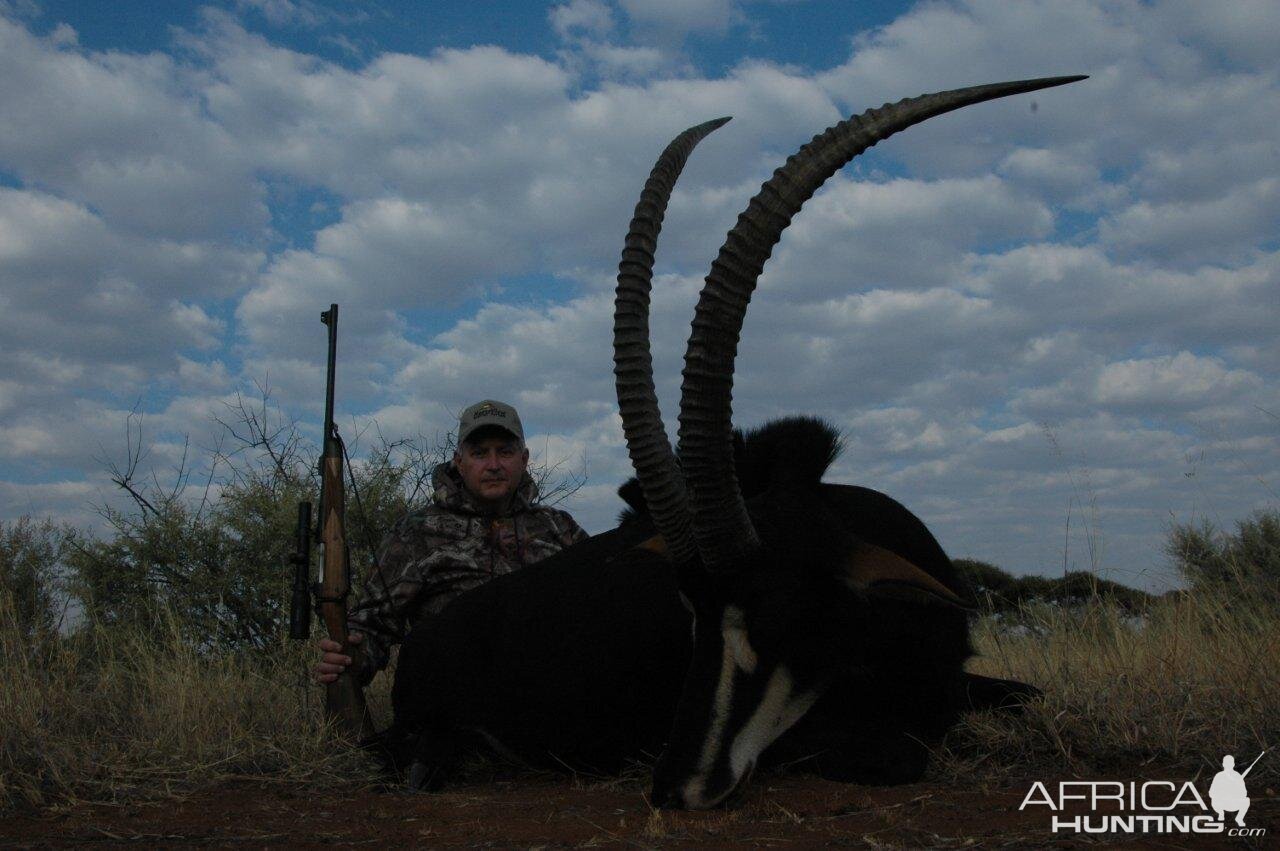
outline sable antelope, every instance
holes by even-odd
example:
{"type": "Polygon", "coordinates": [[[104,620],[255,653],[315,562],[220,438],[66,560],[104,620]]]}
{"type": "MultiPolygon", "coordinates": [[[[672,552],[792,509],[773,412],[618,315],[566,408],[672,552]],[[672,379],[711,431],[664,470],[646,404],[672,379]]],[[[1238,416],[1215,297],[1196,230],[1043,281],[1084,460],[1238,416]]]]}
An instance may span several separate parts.
{"type": "Polygon", "coordinates": [[[891,498],[870,489],[820,482],[840,448],[836,430],[816,419],[791,417],[734,439],[730,401],[738,336],[758,275],[791,218],[830,175],[871,145],[922,120],[971,104],[1084,79],[1060,77],[988,85],[911,98],[845,120],[811,140],[768,180],[729,233],[702,290],[686,354],[677,452],[670,448],[654,393],[648,335],[649,296],[656,239],[672,188],[694,146],[728,118],[689,128],[669,145],[652,171],[633,218],[619,272],[615,319],[615,369],[619,406],[636,478],[619,491],[632,506],[619,528],[457,598],[443,613],[416,626],[402,648],[393,695],[395,722],[389,738],[411,752],[410,785],[431,788],[443,782],[468,733],[529,759],[615,771],[628,758],[661,752],[654,770],[652,801],[659,806],[706,808],[735,799],[758,762],[804,762],[827,777],[873,783],[911,782],[924,771],[929,751],[965,709],[1009,705],[1037,692],[1028,685],[967,674],[969,592],[941,547],[918,518],[891,498]]]}

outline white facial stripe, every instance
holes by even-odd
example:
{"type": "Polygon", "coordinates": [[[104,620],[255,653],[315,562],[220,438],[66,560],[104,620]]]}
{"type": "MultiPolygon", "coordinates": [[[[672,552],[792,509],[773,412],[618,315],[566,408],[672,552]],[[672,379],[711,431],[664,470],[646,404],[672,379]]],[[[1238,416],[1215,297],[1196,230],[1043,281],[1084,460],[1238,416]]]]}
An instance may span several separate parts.
{"type": "Polygon", "coordinates": [[[734,664],[746,674],[752,674],[757,666],[758,658],[750,643],[745,624],[745,617],[742,611],[736,607],[730,606],[725,609],[722,621],[722,634],[727,654],[731,655],[734,664]]]}
{"type": "Polygon", "coordinates": [[[770,744],[804,715],[817,699],[818,693],[793,694],[793,682],[788,670],[780,666],[771,675],[760,704],[734,740],[730,750],[730,766],[735,778],[740,777],[770,744]]]}
{"type": "MultiPolygon", "coordinates": [[[[685,803],[694,806],[711,806],[717,802],[704,798],[706,784],[722,748],[733,699],[734,675],[738,669],[747,674],[753,673],[758,665],[758,657],[750,644],[742,610],[735,607],[726,607],[722,620],[722,661],[710,721],[695,775],[686,783],[683,791],[685,803]]],[[[768,746],[807,712],[817,700],[819,693],[793,694],[793,681],[789,671],[781,665],[771,673],[760,703],[740,731],[734,736],[729,752],[729,765],[735,781],[742,776],[768,746]]]]}
{"type": "Polygon", "coordinates": [[[725,609],[722,619],[722,661],[710,720],[695,774],[685,786],[683,792],[685,801],[695,805],[702,800],[705,785],[718,755],[732,704],[734,672],[738,666],[736,655],[744,647],[754,661],[754,654],[746,640],[745,629],[745,620],[740,609],[730,606],[725,609]],[[732,642],[728,639],[731,631],[742,634],[740,640],[732,642]]]}
{"type": "Polygon", "coordinates": [[[690,635],[691,641],[696,641],[696,611],[688,597],[681,590],[679,597],[683,607],[686,609],[690,616],[690,635]]]}

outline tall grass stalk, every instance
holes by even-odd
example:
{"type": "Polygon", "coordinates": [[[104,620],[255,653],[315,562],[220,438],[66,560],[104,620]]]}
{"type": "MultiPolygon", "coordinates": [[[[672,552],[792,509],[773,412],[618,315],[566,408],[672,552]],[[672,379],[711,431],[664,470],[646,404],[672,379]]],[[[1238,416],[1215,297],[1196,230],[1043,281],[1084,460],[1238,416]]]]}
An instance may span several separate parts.
{"type": "MultiPolygon", "coordinates": [[[[960,758],[951,763],[952,771],[963,771],[976,754],[995,754],[1005,767],[1082,773],[1108,771],[1140,776],[1148,765],[1195,772],[1219,770],[1222,755],[1233,754],[1239,764],[1248,764],[1259,752],[1280,742],[1280,611],[1274,602],[1238,590],[1171,594],[1152,603],[1143,616],[1135,616],[1103,598],[1073,609],[1047,606],[1024,608],[1016,619],[982,619],[974,633],[980,657],[971,667],[976,672],[1019,679],[1042,687],[1046,696],[1020,718],[973,715],[951,740],[960,758]]],[[[1280,778],[1280,751],[1259,762],[1250,779],[1280,778]]]]}
{"type": "Polygon", "coordinates": [[[335,745],[320,717],[318,688],[305,683],[305,671],[315,655],[311,645],[282,643],[262,653],[204,652],[183,641],[174,616],[161,612],[148,628],[87,625],[73,636],[46,633],[25,639],[11,598],[0,593],[0,786],[0,809],[78,799],[103,800],[171,795],[240,775],[268,776],[290,781],[357,782],[373,780],[373,766],[360,754],[335,745]]]}

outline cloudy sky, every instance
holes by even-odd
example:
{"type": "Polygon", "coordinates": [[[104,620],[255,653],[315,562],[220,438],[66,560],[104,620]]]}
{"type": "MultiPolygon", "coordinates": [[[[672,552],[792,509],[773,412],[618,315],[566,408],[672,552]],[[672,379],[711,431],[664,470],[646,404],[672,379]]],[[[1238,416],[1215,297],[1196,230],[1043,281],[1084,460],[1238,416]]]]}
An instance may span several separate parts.
{"type": "Polygon", "coordinates": [[[496,396],[520,407],[536,455],[589,477],[568,506],[590,531],[607,529],[620,506],[612,491],[630,473],[612,396],[610,332],[614,269],[632,208],[657,152],[682,128],[718,116],[735,117],[697,149],[673,199],[659,253],[653,322],[660,396],[673,434],[684,341],[702,278],[739,210],[787,154],[841,117],[909,95],[1007,79],[1085,73],[1089,81],[941,116],[886,142],[836,175],[795,220],[767,267],[744,330],[735,389],[735,422],[749,426],[792,411],[825,415],[847,433],[848,449],[830,478],[883,489],[920,514],[952,556],[984,558],[1018,572],[1054,575],[1066,565],[1154,589],[1173,582],[1161,545],[1169,523],[1203,517],[1228,526],[1258,508],[1276,508],[1280,480],[1280,156],[1274,134],[1280,123],[1280,5],[1273,2],[844,2],[840,0],[572,0],[566,3],[226,0],[208,3],[0,1],[0,520],[30,514],[92,525],[95,505],[116,498],[100,460],[123,457],[126,415],[144,411],[150,463],[163,473],[176,461],[184,439],[211,446],[225,401],[260,384],[315,437],[322,404],[325,335],[318,312],[340,302],[339,422],[376,420],[385,436],[443,433],[469,400],[496,396]]]}

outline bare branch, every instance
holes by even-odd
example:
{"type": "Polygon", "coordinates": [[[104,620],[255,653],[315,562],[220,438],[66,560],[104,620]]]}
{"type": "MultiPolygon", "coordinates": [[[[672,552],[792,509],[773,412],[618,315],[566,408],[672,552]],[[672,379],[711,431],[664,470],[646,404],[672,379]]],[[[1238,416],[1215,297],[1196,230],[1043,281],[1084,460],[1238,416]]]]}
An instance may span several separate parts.
{"type": "Polygon", "coordinates": [[[553,506],[569,498],[584,486],[587,480],[585,475],[572,471],[561,473],[561,468],[567,459],[562,459],[553,463],[543,465],[530,472],[539,491],[538,504],[553,506]]]}
{"type": "Polygon", "coordinates": [[[140,399],[126,417],[126,462],[123,469],[113,460],[103,457],[95,456],[94,460],[107,468],[113,483],[127,492],[144,514],[149,513],[156,516],[160,513],[139,487],[135,486],[134,479],[140,462],[150,452],[143,444],[143,420],[145,415],[139,411],[140,399]]]}
{"type": "Polygon", "coordinates": [[[225,437],[221,434],[217,437],[215,446],[210,450],[211,460],[200,502],[195,513],[195,518],[198,522],[203,516],[204,511],[209,503],[209,495],[217,468],[222,456],[221,452],[225,437]]]}
{"type": "Polygon", "coordinates": [[[302,453],[302,437],[298,431],[296,418],[284,419],[278,408],[273,409],[270,403],[270,389],[267,384],[254,382],[260,396],[255,403],[247,402],[241,393],[237,392],[235,402],[223,404],[232,415],[227,420],[217,416],[211,417],[237,445],[229,452],[219,449],[219,460],[224,461],[235,481],[242,483],[254,478],[254,470],[239,468],[233,461],[235,456],[255,450],[265,454],[275,477],[267,477],[267,481],[281,481],[289,479],[302,453]],[[274,425],[273,416],[278,420],[274,425]]]}

